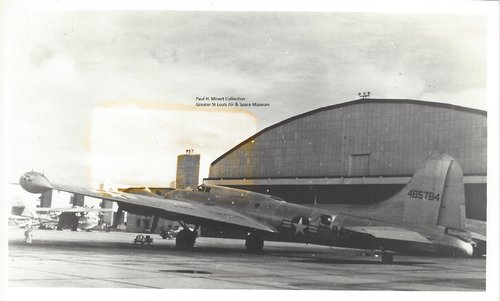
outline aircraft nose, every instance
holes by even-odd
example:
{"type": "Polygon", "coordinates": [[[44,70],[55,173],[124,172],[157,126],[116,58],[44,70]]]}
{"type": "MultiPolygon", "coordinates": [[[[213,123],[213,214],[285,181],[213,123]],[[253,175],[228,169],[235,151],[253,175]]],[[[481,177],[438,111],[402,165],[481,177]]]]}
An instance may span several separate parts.
{"type": "Polygon", "coordinates": [[[44,175],[40,173],[32,171],[22,174],[19,180],[19,184],[23,187],[23,189],[31,193],[42,193],[52,189],[52,185],[44,175]]]}

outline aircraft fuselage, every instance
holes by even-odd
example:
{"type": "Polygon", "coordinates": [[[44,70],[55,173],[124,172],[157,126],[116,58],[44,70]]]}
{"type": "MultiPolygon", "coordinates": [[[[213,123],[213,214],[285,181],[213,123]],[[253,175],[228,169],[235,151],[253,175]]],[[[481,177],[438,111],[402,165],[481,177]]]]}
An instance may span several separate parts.
{"type": "MultiPolygon", "coordinates": [[[[166,197],[172,199],[197,201],[202,202],[207,206],[216,206],[239,211],[260,221],[264,221],[279,231],[278,233],[262,232],[258,234],[265,240],[282,241],[316,244],[320,245],[367,249],[388,249],[405,253],[424,254],[428,253],[446,255],[470,255],[470,244],[466,239],[447,234],[445,228],[433,229],[419,228],[419,233],[424,233],[425,237],[433,243],[406,242],[387,239],[375,239],[370,235],[347,230],[346,227],[380,226],[391,227],[396,225],[387,214],[382,212],[377,215],[377,208],[368,206],[351,207],[348,212],[339,212],[290,203],[268,195],[242,190],[218,186],[202,185],[196,191],[184,190],[175,190],[168,193],[166,197]]],[[[245,238],[248,234],[248,229],[239,229],[233,225],[227,225],[221,224],[215,227],[211,224],[209,228],[202,231],[204,236],[231,238],[245,238]]],[[[203,221],[196,220],[192,223],[203,225],[203,221]]],[[[403,225],[397,224],[398,228],[403,225]]]]}

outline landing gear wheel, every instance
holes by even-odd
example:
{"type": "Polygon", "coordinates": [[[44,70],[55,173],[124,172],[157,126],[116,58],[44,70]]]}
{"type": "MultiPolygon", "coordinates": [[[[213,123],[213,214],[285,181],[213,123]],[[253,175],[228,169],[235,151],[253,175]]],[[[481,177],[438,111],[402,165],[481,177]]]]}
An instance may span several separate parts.
{"type": "Polygon", "coordinates": [[[252,234],[251,234],[247,237],[245,245],[247,252],[253,253],[257,253],[263,250],[264,243],[263,239],[256,235],[252,234]]]}
{"type": "Polygon", "coordinates": [[[182,229],[177,235],[176,240],[176,247],[179,249],[184,250],[188,250],[194,248],[194,245],[196,237],[196,233],[186,228],[182,229]]]}
{"type": "Polygon", "coordinates": [[[392,254],[384,253],[382,255],[382,263],[391,264],[393,263],[393,256],[392,254]]]}

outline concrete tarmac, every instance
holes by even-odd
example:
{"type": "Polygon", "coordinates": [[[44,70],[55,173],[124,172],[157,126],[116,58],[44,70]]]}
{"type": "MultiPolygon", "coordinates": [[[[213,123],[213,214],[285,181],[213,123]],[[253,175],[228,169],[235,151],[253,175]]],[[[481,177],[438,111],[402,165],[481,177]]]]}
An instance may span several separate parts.
{"type": "Polygon", "coordinates": [[[174,240],[164,240],[158,235],[153,234],[154,241],[152,245],[134,245],[132,241],[136,234],[119,232],[85,232],[34,230],[33,244],[24,243],[23,229],[11,228],[9,232],[8,261],[8,287],[95,288],[151,288],[228,289],[333,290],[399,290],[452,291],[484,291],[486,280],[486,260],[482,258],[461,258],[394,256],[394,264],[382,264],[380,258],[372,256],[360,256],[358,250],[325,247],[321,246],[271,242],[266,242],[262,254],[247,254],[242,240],[198,238],[194,251],[176,251],[174,240]]]}

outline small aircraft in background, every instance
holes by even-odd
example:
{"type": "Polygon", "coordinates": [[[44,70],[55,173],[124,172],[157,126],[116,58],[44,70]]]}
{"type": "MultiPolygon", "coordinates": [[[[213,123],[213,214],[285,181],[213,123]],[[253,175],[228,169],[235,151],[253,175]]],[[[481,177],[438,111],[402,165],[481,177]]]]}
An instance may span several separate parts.
{"type": "Polygon", "coordinates": [[[8,225],[11,226],[25,227],[28,223],[29,224],[33,226],[39,226],[39,222],[35,220],[31,217],[28,217],[14,214],[10,214],[8,218],[8,225]]]}
{"type": "Polygon", "coordinates": [[[9,217],[9,221],[12,225],[16,225],[22,227],[29,225],[43,229],[55,229],[58,222],[57,217],[46,214],[35,214],[24,205],[16,205],[11,207],[11,213],[9,217]]]}
{"type": "Polygon", "coordinates": [[[399,192],[392,197],[377,204],[352,206],[344,210],[328,210],[289,203],[273,196],[242,190],[212,185],[200,185],[196,190],[172,190],[162,197],[140,193],[111,192],[81,188],[52,183],[42,174],[37,172],[27,172],[20,177],[20,184],[27,192],[40,193],[53,189],[114,201],[118,204],[117,221],[124,210],[134,214],[153,217],[153,232],[159,217],[179,222],[183,228],[176,236],[176,246],[181,249],[193,249],[200,226],[208,236],[245,239],[247,251],[258,252],[263,250],[264,240],[306,243],[378,251],[382,253],[382,262],[389,263],[393,261],[393,253],[438,255],[447,256],[473,256],[477,244],[471,239],[471,232],[466,229],[464,187],[462,170],[456,160],[447,154],[435,154],[426,159],[416,171],[408,184],[399,192]],[[193,231],[188,225],[194,225],[193,231]]]}
{"type": "Polygon", "coordinates": [[[83,206],[78,206],[55,208],[35,208],[34,213],[32,212],[24,206],[13,206],[11,216],[14,216],[18,218],[31,219],[34,225],[38,224],[40,229],[55,229],[60,230],[69,228],[74,231],[78,229],[83,230],[90,230],[96,227],[99,223],[99,216],[106,211],[112,211],[112,209],[106,208],[95,208],[83,206]]]}

